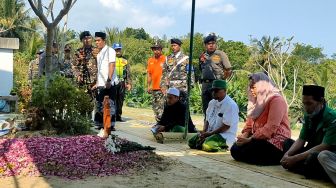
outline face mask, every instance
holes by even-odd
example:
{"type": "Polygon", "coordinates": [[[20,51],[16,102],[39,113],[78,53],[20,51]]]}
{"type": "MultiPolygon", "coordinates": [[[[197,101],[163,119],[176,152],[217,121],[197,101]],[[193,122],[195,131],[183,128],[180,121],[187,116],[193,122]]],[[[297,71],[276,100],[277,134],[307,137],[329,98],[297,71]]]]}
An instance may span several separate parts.
{"type": "Polygon", "coordinates": [[[320,106],[314,110],[311,114],[309,114],[307,115],[311,118],[315,116],[321,111],[322,107],[323,106],[320,106]]]}

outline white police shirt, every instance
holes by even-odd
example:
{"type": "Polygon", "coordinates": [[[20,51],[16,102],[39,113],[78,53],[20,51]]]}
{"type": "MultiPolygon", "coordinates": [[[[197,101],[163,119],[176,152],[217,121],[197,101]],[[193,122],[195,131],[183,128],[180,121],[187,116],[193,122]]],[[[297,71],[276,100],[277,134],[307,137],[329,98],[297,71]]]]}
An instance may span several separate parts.
{"type": "Polygon", "coordinates": [[[209,124],[207,132],[208,131],[213,131],[217,129],[223,125],[224,124],[230,126],[230,128],[224,132],[218,134],[220,134],[225,140],[226,138],[226,143],[229,147],[230,148],[236,140],[236,134],[238,129],[239,117],[239,110],[238,106],[234,100],[227,95],[226,95],[224,99],[223,100],[219,102],[218,100],[212,99],[209,103],[208,107],[206,111],[206,120],[207,120],[209,124]]]}
{"type": "MultiPolygon", "coordinates": [[[[116,60],[116,53],[114,49],[105,45],[103,49],[98,53],[97,58],[98,73],[97,78],[98,81],[97,82],[98,86],[105,86],[105,84],[108,78],[109,69],[110,63],[114,62],[115,64],[116,60]]],[[[114,72],[112,76],[111,81],[112,85],[118,84],[118,79],[116,75],[116,69],[114,69],[114,72]]]]}

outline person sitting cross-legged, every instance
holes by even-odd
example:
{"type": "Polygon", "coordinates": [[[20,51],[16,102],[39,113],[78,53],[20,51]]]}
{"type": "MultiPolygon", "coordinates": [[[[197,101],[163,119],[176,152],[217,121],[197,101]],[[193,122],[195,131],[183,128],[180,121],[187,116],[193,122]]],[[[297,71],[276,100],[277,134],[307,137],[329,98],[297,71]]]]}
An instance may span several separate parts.
{"type": "MultiPolygon", "coordinates": [[[[165,105],[163,113],[158,123],[151,128],[151,132],[152,131],[154,135],[161,132],[183,132],[185,131],[185,127],[186,111],[187,109],[185,104],[180,101],[180,92],[178,89],[174,88],[169,88],[167,92],[167,104],[165,105]]],[[[188,132],[192,133],[196,132],[196,129],[191,119],[190,114],[189,115],[188,132]]]]}
{"type": "Polygon", "coordinates": [[[200,149],[209,152],[215,152],[227,149],[229,149],[235,141],[239,120],[239,109],[235,101],[228,96],[226,92],[227,86],[226,81],[222,80],[215,80],[212,85],[212,90],[214,98],[209,103],[208,107],[206,111],[206,118],[203,130],[200,133],[189,139],[188,144],[190,148],[195,149],[200,149]]]}
{"type": "Polygon", "coordinates": [[[260,72],[250,75],[248,90],[248,110],[246,123],[241,135],[238,136],[238,140],[231,148],[231,155],[235,160],[252,164],[261,165],[278,165],[283,155],[283,144],[285,140],[291,137],[291,131],[289,126],[288,111],[288,107],[284,98],[280,93],[273,82],[265,73],[260,72]]]}
{"type": "Polygon", "coordinates": [[[302,93],[302,101],[305,113],[304,114],[304,120],[299,137],[296,141],[289,139],[284,142],[284,150],[286,152],[281,160],[281,165],[286,169],[303,175],[307,178],[323,179],[327,179],[328,176],[318,160],[318,155],[323,151],[327,150],[334,151],[336,147],[336,111],[330,108],[327,104],[324,97],[325,88],[314,85],[304,85],[302,93]]]}
{"type": "Polygon", "coordinates": [[[321,165],[324,169],[327,174],[334,184],[336,185],[336,155],[335,151],[331,152],[333,151],[324,150],[318,154],[318,160],[321,165]]]}

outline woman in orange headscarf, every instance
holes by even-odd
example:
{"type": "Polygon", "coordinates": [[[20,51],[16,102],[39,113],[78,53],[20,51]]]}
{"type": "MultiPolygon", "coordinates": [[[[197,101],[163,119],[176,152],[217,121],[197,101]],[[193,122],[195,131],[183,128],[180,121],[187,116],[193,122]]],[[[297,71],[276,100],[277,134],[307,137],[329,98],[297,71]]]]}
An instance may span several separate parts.
{"type": "Polygon", "coordinates": [[[241,161],[253,164],[264,165],[275,165],[280,164],[280,161],[283,155],[283,141],[291,137],[288,115],[288,107],[285,100],[271,79],[265,73],[255,73],[250,76],[249,81],[250,79],[248,90],[248,114],[246,124],[242,131],[242,134],[238,136],[238,140],[231,148],[231,154],[234,159],[238,161],[241,161]]]}

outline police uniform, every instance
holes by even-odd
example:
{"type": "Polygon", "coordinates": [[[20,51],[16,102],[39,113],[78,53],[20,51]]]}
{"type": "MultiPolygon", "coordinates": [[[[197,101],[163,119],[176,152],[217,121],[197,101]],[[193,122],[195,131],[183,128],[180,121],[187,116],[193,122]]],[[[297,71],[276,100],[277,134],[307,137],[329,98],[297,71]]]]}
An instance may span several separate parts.
{"type": "MultiPolygon", "coordinates": [[[[176,54],[172,54],[168,56],[166,61],[163,67],[161,83],[161,88],[165,88],[167,89],[173,87],[174,87],[180,90],[180,98],[181,102],[186,103],[187,95],[188,84],[187,82],[188,78],[189,62],[189,57],[184,54],[181,51],[176,54]]],[[[171,43],[175,43],[179,45],[183,44],[180,40],[176,39],[173,39],[172,38],[171,43]]],[[[192,74],[191,77],[191,85],[193,85],[194,81],[194,73],[191,67],[192,74]]]]}
{"type": "MultiPolygon", "coordinates": [[[[83,47],[76,50],[72,68],[73,75],[78,85],[82,87],[86,87],[87,88],[87,92],[92,96],[90,97],[94,97],[91,92],[92,92],[90,88],[96,84],[97,80],[97,71],[98,73],[97,65],[97,61],[93,54],[93,48],[94,47],[91,46],[87,47],[83,47]],[[85,58],[80,58],[78,57],[82,56],[85,58]]],[[[91,34],[87,31],[83,31],[80,36],[80,40],[87,36],[91,36],[91,34]]]]}
{"type": "MultiPolygon", "coordinates": [[[[227,56],[224,52],[219,50],[215,50],[213,53],[205,52],[201,55],[200,60],[201,79],[202,85],[202,97],[203,113],[205,114],[208,104],[212,99],[212,91],[211,93],[212,82],[215,80],[225,80],[225,70],[227,70],[231,69],[231,65],[229,60],[227,56]]],[[[204,43],[206,44],[211,41],[216,41],[216,37],[213,35],[209,35],[209,36],[205,38],[204,43]]]]}
{"type": "MultiPolygon", "coordinates": [[[[130,66],[128,62],[125,58],[121,57],[116,57],[116,71],[119,82],[116,86],[116,120],[118,121],[122,121],[121,117],[122,113],[122,109],[125,97],[126,85],[131,85],[131,75],[130,66]]],[[[113,45],[113,49],[122,49],[122,48],[121,44],[117,43],[114,43],[113,45]]]]}

